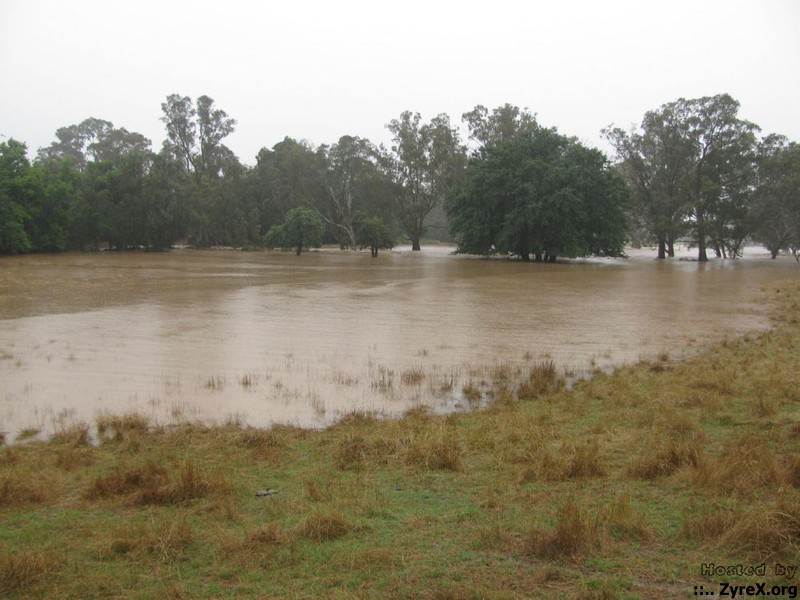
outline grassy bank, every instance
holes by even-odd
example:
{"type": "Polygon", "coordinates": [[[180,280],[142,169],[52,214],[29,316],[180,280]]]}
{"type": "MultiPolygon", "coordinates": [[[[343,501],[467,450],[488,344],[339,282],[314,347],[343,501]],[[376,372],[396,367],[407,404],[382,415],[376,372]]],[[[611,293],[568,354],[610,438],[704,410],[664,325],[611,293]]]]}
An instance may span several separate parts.
{"type": "Polygon", "coordinates": [[[552,365],[543,362],[522,375],[498,367],[487,382],[495,401],[481,412],[438,417],[416,410],[400,420],[383,421],[352,414],[327,431],[314,432],[282,427],[266,431],[192,425],[158,430],[137,415],[103,416],[97,423],[103,442],[92,446],[87,426],[61,431],[50,443],[31,442],[0,448],[0,596],[77,598],[320,597],[343,598],[614,598],[695,597],[695,586],[718,592],[720,581],[785,585],[799,581],[775,574],[775,564],[800,566],[800,284],[767,291],[774,308],[775,328],[768,333],[727,341],[682,364],[665,360],[636,364],[565,389],[552,365]],[[702,576],[702,565],[766,565],[766,576],[702,576]]]}

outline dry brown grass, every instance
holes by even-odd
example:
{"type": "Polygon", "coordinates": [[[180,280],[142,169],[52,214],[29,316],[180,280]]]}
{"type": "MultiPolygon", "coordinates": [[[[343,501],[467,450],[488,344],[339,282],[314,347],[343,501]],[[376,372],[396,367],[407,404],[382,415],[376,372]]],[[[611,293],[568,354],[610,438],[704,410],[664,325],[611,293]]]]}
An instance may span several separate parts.
{"type": "Polygon", "coordinates": [[[25,588],[49,575],[58,569],[60,562],[59,558],[50,551],[39,548],[24,548],[16,550],[5,550],[0,553],[0,591],[7,593],[12,593],[25,588]]]}
{"type": "Polygon", "coordinates": [[[470,403],[474,403],[479,402],[482,398],[482,393],[480,387],[470,380],[469,382],[463,385],[461,390],[463,398],[470,403]]]}
{"type": "Polygon", "coordinates": [[[757,560],[765,561],[775,558],[795,559],[800,549],[800,498],[796,493],[787,497],[781,497],[770,503],[756,507],[747,507],[745,510],[721,506],[713,507],[686,522],[681,532],[682,537],[701,541],[707,549],[717,550],[727,548],[757,560]]]}
{"type": "Polygon", "coordinates": [[[350,411],[338,419],[331,429],[351,427],[359,428],[374,424],[378,420],[374,414],[368,412],[354,411],[350,411]]]}
{"type": "Polygon", "coordinates": [[[183,558],[187,549],[193,542],[195,538],[194,532],[187,520],[187,515],[184,511],[174,515],[162,518],[151,517],[148,521],[125,524],[116,529],[106,539],[99,541],[96,551],[101,558],[122,557],[137,559],[142,555],[153,558],[165,564],[170,564],[183,558]]]}
{"type": "Polygon", "coordinates": [[[423,369],[419,367],[414,367],[416,368],[407,369],[402,372],[400,379],[402,384],[408,386],[420,386],[425,379],[425,373],[423,369]]]}
{"type": "Polygon", "coordinates": [[[558,370],[554,361],[550,359],[538,363],[532,366],[526,380],[519,384],[516,391],[517,397],[522,401],[530,401],[552,392],[556,391],[562,388],[564,384],[563,378],[559,375],[558,370]]]}
{"type": "Polygon", "coordinates": [[[562,442],[559,447],[553,447],[552,443],[548,442],[544,429],[538,429],[534,435],[528,439],[527,446],[522,454],[518,455],[517,461],[524,465],[517,480],[520,484],[535,481],[561,481],[571,479],[597,477],[602,476],[605,472],[604,459],[598,441],[594,438],[575,443],[562,442]]]}
{"type": "Polygon", "coordinates": [[[299,532],[302,537],[319,542],[340,538],[348,534],[354,528],[339,511],[329,511],[327,512],[315,512],[309,515],[302,523],[299,528],[299,532]]]}
{"type": "Polygon", "coordinates": [[[267,546],[276,546],[284,544],[289,540],[288,535],[282,530],[278,524],[273,522],[266,525],[247,534],[243,542],[243,546],[253,549],[260,548],[267,546]]]}
{"type": "Polygon", "coordinates": [[[121,415],[105,414],[99,415],[96,419],[96,424],[98,435],[102,441],[106,441],[121,442],[133,435],[141,435],[147,432],[150,428],[150,422],[148,418],[140,413],[132,412],[121,415]]]}
{"type": "Polygon", "coordinates": [[[707,543],[717,540],[741,518],[741,514],[738,509],[721,506],[715,506],[704,510],[684,522],[678,537],[707,543]]]}
{"type": "Polygon", "coordinates": [[[415,468],[431,470],[439,470],[460,471],[463,466],[463,451],[460,443],[454,433],[443,428],[426,430],[412,437],[405,448],[404,453],[404,463],[408,466],[415,468]]]}
{"type": "Polygon", "coordinates": [[[645,513],[634,505],[630,492],[626,491],[617,497],[603,512],[601,516],[604,528],[614,537],[625,540],[635,540],[644,541],[652,539],[654,535],[653,529],[645,513]]]}
{"type": "Polygon", "coordinates": [[[202,469],[192,460],[186,460],[172,476],[164,467],[152,461],[141,464],[125,464],[116,466],[109,473],[94,478],[85,493],[85,497],[90,500],[122,498],[134,505],[162,505],[177,504],[209,495],[212,491],[223,492],[231,486],[222,472],[207,472],[202,469]]]}
{"type": "Polygon", "coordinates": [[[704,455],[702,460],[696,461],[696,467],[692,478],[696,485],[709,487],[725,494],[735,493],[741,495],[760,494],[763,489],[769,487],[776,489],[787,484],[791,485],[790,474],[784,461],[769,445],[762,436],[751,433],[744,433],[736,438],[726,441],[720,455],[715,457],[704,455]]]}
{"type": "Polygon", "coordinates": [[[642,449],[642,453],[631,462],[628,467],[628,474],[633,477],[643,479],[652,480],[670,475],[685,467],[697,467],[703,453],[701,445],[697,439],[693,437],[687,438],[662,437],[654,440],[649,440],[644,444],[637,442],[636,446],[642,449]]]}
{"type": "Polygon", "coordinates": [[[89,430],[89,426],[85,424],[79,424],[57,430],[50,439],[55,444],[73,447],[85,447],[91,445],[91,436],[89,430]]]}
{"type": "Polygon", "coordinates": [[[27,469],[18,467],[0,472],[0,507],[19,507],[34,504],[41,504],[49,501],[53,496],[55,489],[51,479],[43,472],[35,473],[27,469]]]}
{"type": "Polygon", "coordinates": [[[760,560],[766,560],[777,556],[796,557],[800,547],[800,502],[796,498],[792,501],[779,500],[774,506],[751,511],[726,530],[719,538],[718,545],[732,548],[749,553],[760,560]]]}
{"type": "Polygon", "coordinates": [[[261,456],[274,454],[273,453],[284,446],[283,442],[277,430],[273,429],[259,429],[251,427],[246,427],[240,432],[237,442],[239,447],[248,449],[261,456]]]}
{"type": "Polygon", "coordinates": [[[343,470],[352,467],[359,467],[368,454],[369,450],[368,444],[363,435],[356,433],[350,433],[348,432],[339,440],[334,451],[334,458],[337,468],[343,470]]]}
{"type": "Polygon", "coordinates": [[[538,557],[551,559],[562,558],[568,558],[575,559],[588,556],[600,549],[601,543],[601,533],[598,519],[592,516],[576,502],[570,498],[559,508],[555,527],[550,531],[535,527],[529,531],[524,542],[524,548],[527,553],[538,557]]]}

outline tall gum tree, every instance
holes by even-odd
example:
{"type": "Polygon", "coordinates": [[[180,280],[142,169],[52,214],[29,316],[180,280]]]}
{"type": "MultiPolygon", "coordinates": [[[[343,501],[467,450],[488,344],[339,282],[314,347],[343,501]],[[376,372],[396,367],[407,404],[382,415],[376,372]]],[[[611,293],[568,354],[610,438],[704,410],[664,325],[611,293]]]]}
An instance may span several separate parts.
{"type": "Polygon", "coordinates": [[[674,244],[677,238],[687,230],[686,220],[690,209],[684,194],[685,180],[690,170],[688,160],[692,153],[690,139],[676,112],[670,107],[663,107],[658,111],[651,111],[645,114],[639,131],[626,132],[618,128],[603,129],[603,134],[615,149],[619,161],[617,167],[627,180],[633,192],[632,215],[635,220],[642,223],[646,231],[657,245],[658,258],[674,257],[674,244]]]}
{"type": "Polygon", "coordinates": [[[620,162],[619,167],[636,193],[637,207],[658,243],[660,259],[672,253],[672,244],[677,236],[685,231],[691,231],[698,249],[698,261],[708,261],[707,247],[711,246],[721,255],[738,255],[746,233],[748,195],[753,183],[757,126],[738,117],[739,103],[727,94],[695,99],[681,99],[665,104],[657,110],[646,113],[639,131],[626,132],[614,127],[603,130],[605,135],[615,148],[620,162]]]}
{"type": "Polygon", "coordinates": [[[536,117],[527,110],[507,103],[490,111],[484,105],[477,105],[473,110],[462,115],[462,120],[467,126],[470,132],[470,138],[478,143],[481,148],[509,139],[523,132],[533,132],[537,125],[536,117]]]}
{"type": "Polygon", "coordinates": [[[379,175],[373,159],[377,151],[368,140],[350,136],[342,136],[337,143],[329,147],[322,147],[319,151],[324,158],[324,171],[321,178],[321,185],[324,191],[318,210],[322,219],[333,228],[342,248],[356,249],[358,244],[356,226],[358,213],[369,209],[370,182],[375,180],[379,175]]]}
{"type": "Polygon", "coordinates": [[[417,251],[421,249],[420,241],[425,232],[425,219],[436,206],[440,205],[451,188],[462,180],[466,163],[466,148],[462,143],[457,129],[451,126],[449,117],[445,114],[436,115],[429,123],[422,123],[420,114],[406,111],[397,119],[392,120],[387,126],[393,137],[391,152],[383,153],[381,163],[399,189],[397,200],[397,217],[405,232],[412,242],[412,250],[417,251]]]}
{"type": "Polygon", "coordinates": [[[770,252],[774,260],[782,250],[791,250],[797,260],[800,247],[800,146],[790,142],[784,136],[768,135],[759,145],[757,164],[758,177],[754,192],[752,219],[755,239],[761,242],[770,252]]]}
{"type": "Polygon", "coordinates": [[[214,108],[214,100],[204,95],[197,98],[196,108],[190,97],[171,94],[161,106],[163,114],[161,119],[167,129],[167,138],[163,146],[183,165],[187,173],[193,174],[198,183],[205,178],[215,178],[219,176],[225,162],[230,158],[231,152],[222,144],[222,140],[234,131],[236,122],[222,110],[214,108]]]}

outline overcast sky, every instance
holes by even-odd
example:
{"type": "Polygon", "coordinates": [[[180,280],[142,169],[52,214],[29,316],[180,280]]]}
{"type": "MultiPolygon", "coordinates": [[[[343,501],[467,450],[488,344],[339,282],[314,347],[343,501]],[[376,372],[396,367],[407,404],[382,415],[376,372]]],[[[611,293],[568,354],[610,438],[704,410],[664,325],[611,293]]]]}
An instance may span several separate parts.
{"type": "Polygon", "coordinates": [[[236,132],[224,141],[246,164],[253,164],[256,153],[288,136],[318,144],[335,142],[341,135],[359,135],[378,143],[390,140],[384,125],[405,110],[420,112],[425,120],[445,111],[457,125],[462,114],[480,103],[490,108],[507,103],[529,108],[542,124],[606,150],[598,131],[611,123],[627,128],[640,122],[645,112],[677,99],[729,93],[741,103],[740,116],[761,126],[763,133],[779,133],[800,142],[800,3],[795,0],[671,0],[663,2],[608,0],[492,1],[285,1],[69,0],[0,0],[0,135],[28,143],[29,155],[54,140],[55,129],[95,116],[147,136],[158,151],[165,137],[160,105],[169,94],[210,97],[237,122],[236,132]]]}

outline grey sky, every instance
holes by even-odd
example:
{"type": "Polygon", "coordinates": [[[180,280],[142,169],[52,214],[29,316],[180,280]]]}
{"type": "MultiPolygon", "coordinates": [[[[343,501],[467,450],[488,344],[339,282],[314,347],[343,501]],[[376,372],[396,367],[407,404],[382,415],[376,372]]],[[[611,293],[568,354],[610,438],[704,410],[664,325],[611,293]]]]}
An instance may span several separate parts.
{"type": "Polygon", "coordinates": [[[681,97],[690,98],[726,92],[741,102],[740,116],[760,125],[764,133],[780,133],[800,142],[800,3],[793,0],[552,1],[546,2],[405,0],[394,2],[344,0],[323,2],[298,0],[284,2],[141,0],[125,2],[90,0],[0,0],[0,134],[26,142],[31,154],[53,141],[55,129],[95,116],[149,137],[158,151],[165,136],[160,106],[168,94],[208,95],[239,124],[226,143],[246,164],[253,164],[256,153],[288,136],[331,144],[344,134],[364,136],[377,143],[389,141],[384,125],[405,110],[419,111],[425,119],[445,111],[455,123],[478,103],[491,108],[507,102],[531,109],[545,125],[605,149],[598,130],[612,123],[625,127],[640,122],[644,112],[681,97]]]}

